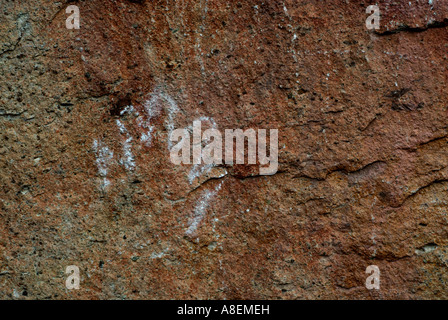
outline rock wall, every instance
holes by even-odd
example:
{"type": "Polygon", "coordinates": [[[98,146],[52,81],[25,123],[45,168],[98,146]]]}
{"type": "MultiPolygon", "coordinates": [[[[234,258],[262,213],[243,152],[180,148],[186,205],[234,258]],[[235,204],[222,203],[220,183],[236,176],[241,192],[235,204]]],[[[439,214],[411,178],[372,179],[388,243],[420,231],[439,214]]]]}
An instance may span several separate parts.
{"type": "Polygon", "coordinates": [[[170,0],[0,1],[0,299],[447,299],[448,253],[448,89],[448,1],[278,0],[170,0]],[[279,167],[275,175],[260,175],[254,165],[174,165],[170,160],[170,135],[176,128],[189,128],[196,119],[209,129],[278,129],[279,167]],[[366,29],[366,7],[377,3],[381,11],[380,30],[366,29]],[[377,265],[381,271],[381,290],[368,290],[365,285],[368,265],[377,265]],[[75,4],[80,10],[80,29],[66,29],[66,7],[75,4]],[[72,264],[80,268],[80,290],[68,290],[66,268],[72,264]]]}

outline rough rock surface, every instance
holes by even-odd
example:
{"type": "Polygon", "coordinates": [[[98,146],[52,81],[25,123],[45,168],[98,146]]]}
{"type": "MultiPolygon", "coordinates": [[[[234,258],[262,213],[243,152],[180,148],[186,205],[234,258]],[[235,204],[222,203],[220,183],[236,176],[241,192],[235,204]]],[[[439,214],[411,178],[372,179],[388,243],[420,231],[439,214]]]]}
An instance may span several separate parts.
{"type": "Polygon", "coordinates": [[[240,0],[93,1],[1,0],[0,11],[0,299],[415,299],[448,298],[448,117],[448,0],[403,1],[380,0],[381,28],[375,31],[366,29],[366,8],[374,1],[350,0],[240,0]],[[169,161],[168,134],[175,128],[189,127],[196,118],[219,129],[279,129],[279,171],[273,176],[261,176],[249,166],[174,165],[169,161]],[[381,269],[381,290],[365,289],[366,269],[371,264],[381,269]],[[81,289],[67,290],[65,267],[77,264],[81,272],[81,289]],[[67,5],[80,7],[81,29],[69,31],[65,25],[67,5]]]}

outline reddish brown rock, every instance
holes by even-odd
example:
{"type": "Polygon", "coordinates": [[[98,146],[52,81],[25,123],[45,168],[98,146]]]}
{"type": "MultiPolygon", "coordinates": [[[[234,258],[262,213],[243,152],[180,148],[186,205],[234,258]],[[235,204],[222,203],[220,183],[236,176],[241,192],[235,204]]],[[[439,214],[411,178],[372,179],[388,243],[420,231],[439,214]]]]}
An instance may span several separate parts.
{"type": "Polygon", "coordinates": [[[374,1],[272,1],[225,1],[221,0],[175,1],[31,1],[22,2],[3,1],[0,5],[0,186],[0,298],[10,299],[447,299],[448,201],[447,39],[448,1],[380,1],[381,29],[366,29],[366,8],[374,1]],[[218,166],[173,165],[170,161],[168,135],[173,129],[187,127],[202,118],[204,128],[231,129],[279,129],[279,171],[273,176],[259,176],[257,166],[218,166]],[[381,270],[381,290],[367,290],[365,267],[376,264],[381,270]],[[80,7],[81,29],[67,30],[65,8],[72,3],[80,7]],[[67,290],[65,268],[70,265],[80,266],[81,289],[67,290]]]}

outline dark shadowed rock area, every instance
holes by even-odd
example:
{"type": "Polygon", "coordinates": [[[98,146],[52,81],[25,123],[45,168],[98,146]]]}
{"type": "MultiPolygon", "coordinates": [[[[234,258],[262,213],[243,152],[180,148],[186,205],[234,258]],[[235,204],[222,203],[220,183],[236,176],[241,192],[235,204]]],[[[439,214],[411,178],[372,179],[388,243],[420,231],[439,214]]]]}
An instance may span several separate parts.
{"type": "Polygon", "coordinates": [[[367,7],[377,2],[357,0],[244,0],[64,1],[36,0],[18,1],[0,0],[0,299],[448,299],[448,0],[403,1],[380,0],[381,20],[379,30],[366,29],[367,7]],[[229,129],[278,129],[278,171],[272,175],[259,175],[259,165],[174,165],[170,160],[169,136],[174,129],[191,127],[194,120],[201,120],[204,128],[229,129]],[[381,290],[368,290],[365,285],[368,265],[377,265],[381,271],[381,290]],[[80,10],[80,29],[66,29],[66,7],[75,4],[80,10]],[[67,265],[80,267],[80,290],[66,289],[67,265]]]}

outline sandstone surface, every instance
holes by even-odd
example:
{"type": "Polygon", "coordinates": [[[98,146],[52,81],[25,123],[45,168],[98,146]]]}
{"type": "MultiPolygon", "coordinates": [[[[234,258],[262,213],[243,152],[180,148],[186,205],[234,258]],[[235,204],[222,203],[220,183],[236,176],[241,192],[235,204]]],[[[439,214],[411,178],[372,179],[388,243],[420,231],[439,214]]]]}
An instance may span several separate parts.
{"type": "Polygon", "coordinates": [[[348,0],[243,0],[65,1],[42,0],[0,1],[0,299],[448,299],[448,63],[448,1],[348,0]],[[176,128],[186,128],[199,118],[208,129],[279,129],[279,172],[268,177],[259,174],[257,165],[173,165],[170,161],[168,135],[176,128]],[[375,265],[381,269],[381,290],[369,290],[365,288],[366,266],[375,265]],[[380,30],[366,29],[366,7],[377,3],[381,11],[380,30]],[[66,289],[66,266],[80,266],[80,290],[66,289]],[[80,7],[80,29],[66,29],[68,5],[80,7]]]}

